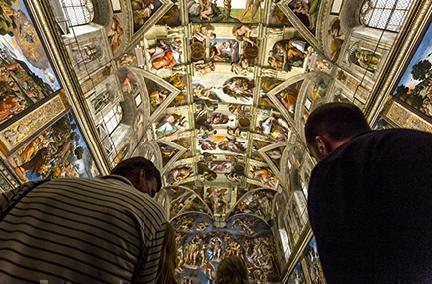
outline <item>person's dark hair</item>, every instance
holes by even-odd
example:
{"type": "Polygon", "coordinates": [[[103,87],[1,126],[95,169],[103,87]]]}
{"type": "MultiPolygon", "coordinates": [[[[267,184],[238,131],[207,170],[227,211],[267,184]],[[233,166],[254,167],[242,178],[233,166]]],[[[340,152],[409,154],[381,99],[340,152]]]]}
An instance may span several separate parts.
{"type": "Polygon", "coordinates": [[[171,225],[167,222],[166,227],[164,241],[163,241],[161,254],[156,282],[156,284],[173,284],[177,283],[175,279],[175,270],[177,263],[177,252],[175,238],[175,232],[171,225]]]}
{"type": "Polygon", "coordinates": [[[216,284],[223,284],[221,283],[228,284],[226,283],[233,284],[248,284],[249,282],[248,272],[246,264],[242,257],[238,256],[229,256],[231,257],[224,258],[219,265],[216,275],[216,284]]]}
{"type": "Polygon", "coordinates": [[[142,157],[133,157],[122,161],[118,164],[112,169],[111,174],[118,175],[126,177],[130,177],[136,174],[140,169],[144,170],[145,174],[145,179],[150,180],[153,176],[157,182],[157,191],[161,191],[160,190],[162,186],[160,173],[158,169],[154,165],[151,161],[142,157]]]}
{"type": "Polygon", "coordinates": [[[314,110],[308,117],[305,127],[305,136],[307,144],[311,145],[315,143],[315,137],[319,135],[326,135],[331,139],[337,141],[341,141],[363,132],[369,131],[370,128],[365,117],[360,109],[351,103],[329,103],[321,106],[314,110]]]}

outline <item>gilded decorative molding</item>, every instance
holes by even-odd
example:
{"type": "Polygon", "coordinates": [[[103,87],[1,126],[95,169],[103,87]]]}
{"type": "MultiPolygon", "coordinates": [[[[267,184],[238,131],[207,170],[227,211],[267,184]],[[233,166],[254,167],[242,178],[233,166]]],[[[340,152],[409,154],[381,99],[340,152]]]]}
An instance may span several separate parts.
{"type": "Polygon", "coordinates": [[[417,129],[429,132],[432,132],[432,125],[424,119],[417,115],[413,112],[405,107],[401,105],[397,102],[393,102],[390,107],[386,115],[386,117],[400,127],[417,129]]]}
{"type": "Polygon", "coordinates": [[[66,111],[67,107],[60,95],[52,99],[22,118],[6,128],[0,131],[0,141],[6,152],[2,153],[7,156],[11,151],[19,146],[23,142],[35,134],[43,128],[50,124],[54,119],[62,114],[66,111]]]}

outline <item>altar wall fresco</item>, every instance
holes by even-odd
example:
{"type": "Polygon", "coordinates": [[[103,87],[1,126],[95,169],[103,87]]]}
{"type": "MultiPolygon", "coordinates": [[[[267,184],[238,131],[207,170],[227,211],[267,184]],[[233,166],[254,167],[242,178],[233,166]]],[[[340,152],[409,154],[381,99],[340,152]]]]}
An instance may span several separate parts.
{"type": "Polygon", "coordinates": [[[216,227],[211,218],[206,214],[194,213],[188,213],[175,218],[172,223],[177,233],[176,237],[178,266],[176,270],[179,283],[206,283],[210,280],[214,280],[216,271],[221,260],[225,257],[236,255],[243,257],[247,265],[250,277],[253,283],[277,283],[279,276],[279,272],[277,266],[276,250],[273,241],[272,233],[269,226],[263,220],[251,215],[236,215],[228,219],[225,228],[220,228],[216,227]]]}

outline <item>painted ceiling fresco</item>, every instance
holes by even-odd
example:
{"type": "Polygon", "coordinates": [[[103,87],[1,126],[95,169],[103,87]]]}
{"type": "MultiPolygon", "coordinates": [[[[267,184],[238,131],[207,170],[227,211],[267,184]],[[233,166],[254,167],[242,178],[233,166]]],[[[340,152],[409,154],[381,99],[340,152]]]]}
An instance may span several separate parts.
{"type": "MultiPolygon", "coordinates": [[[[221,260],[229,255],[242,255],[247,263],[252,283],[276,283],[280,275],[275,231],[285,229],[283,252],[285,258],[302,238],[307,222],[307,185],[313,165],[304,145],[303,128],[309,113],[320,104],[331,101],[351,101],[361,107],[366,107],[373,86],[389,53],[391,43],[373,45],[378,33],[365,34],[362,26],[351,27],[351,15],[357,17],[362,1],[317,0],[92,0],[93,22],[66,29],[61,22],[65,51],[80,83],[83,99],[87,104],[89,117],[84,117],[71,105],[68,88],[53,56],[52,47],[41,36],[40,23],[34,21],[26,0],[0,0],[0,74],[2,87],[0,102],[0,190],[5,167],[13,171],[16,182],[66,176],[95,176],[99,172],[92,153],[114,165],[126,157],[140,155],[149,158],[161,170],[164,188],[160,197],[177,232],[178,261],[177,275],[180,283],[207,283],[212,280],[221,260]],[[81,126],[88,119],[99,136],[100,145],[86,144],[90,128],[81,126]]],[[[429,77],[431,72],[430,53],[426,39],[432,33],[429,27],[392,95],[394,100],[409,106],[428,119],[432,116],[429,77]]],[[[310,240],[289,277],[290,282],[323,283],[314,239],[310,240]]],[[[376,122],[376,128],[385,128],[394,124],[383,118],[376,122]]],[[[408,123],[413,121],[395,113],[396,103],[388,112],[408,123]]],[[[80,1],[84,8],[90,1],[80,1]]]]}
{"type": "MultiPolygon", "coordinates": [[[[119,79],[125,93],[133,93],[136,88],[142,88],[141,92],[147,105],[149,121],[148,125],[161,151],[163,167],[163,179],[175,205],[171,213],[171,218],[182,212],[195,210],[227,218],[237,202],[249,200],[244,194],[251,194],[252,189],[260,188],[275,192],[284,180],[285,167],[283,162],[284,152],[300,138],[298,126],[294,121],[306,118],[313,105],[322,101],[325,96],[333,66],[331,59],[338,50],[326,51],[325,44],[329,39],[317,35],[333,33],[318,33],[319,27],[317,19],[330,11],[320,0],[304,2],[300,1],[225,0],[145,1],[133,0],[125,3],[131,8],[129,27],[115,19],[115,28],[131,36],[124,48],[115,53],[121,75],[119,79]]],[[[111,42],[113,52],[125,44],[111,42]]]]}
{"type": "Polygon", "coordinates": [[[272,219],[272,203],[277,190],[286,186],[288,158],[294,144],[301,140],[300,127],[296,121],[305,120],[314,106],[324,101],[334,60],[343,40],[338,38],[337,44],[329,43],[335,37],[342,37],[342,31],[328,31],[319,26],[318,18],[330,15],[328,1],[218,0],[151,1],[133,0],[126,2],[130,24],[126,25],[117,19],[113,22],[126,43],[111,43],[120,73],[119,79],[125,94],[132,93],[139,87],[147,110],[147,126],[160,149],[165,192],[170,202],[170,217],[181,234],[178,239],[181,258],[178,273],[180,279],[212,279],[215,266],[222,257],[217,250],[227,245],[247,257],[251,276],[257,281],[271,282],[270,275],[277,274],[270,259],[247,255],[247,251],[257,245],[265,251],[272,251],[273,241],[258,238],[258,243],[243,247],[243,239],[267,230],[264,225],[272,219]],[[209,243],[207,250],[196,245],[203,241],[209,243]],[[263,264],[254,263],[255,258],[267,262],[263,264]],[[202,229],[190,231],[191,224],[202,229]],[[231,221],[244,214],[250,217],[231,221]],[[123,34],[131,34],[129,39],[124,39],[123,34]],[[243,232],[235,226],[248,231],[243,232]]]}

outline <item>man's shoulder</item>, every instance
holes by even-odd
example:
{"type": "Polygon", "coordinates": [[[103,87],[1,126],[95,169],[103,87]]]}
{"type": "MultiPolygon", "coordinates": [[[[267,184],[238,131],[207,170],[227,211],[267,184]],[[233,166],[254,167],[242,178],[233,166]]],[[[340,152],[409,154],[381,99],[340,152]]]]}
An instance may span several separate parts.
{"type": "Polygon", "coordinates": [[[155,206],[160,206],[157,202],[152,199],[148,194],[143,193],[138,190],[125,178],[120,176],[112,175],[104,176],[90,178],[63,178],[53,179],[46,182],[41,186],[50,185],[60,185],[64,187],[69,187],[69,186],[83,189],[84,190],[93,189],[97,192],[102,192],[104,191],[111,196],[117,196],[119,197],[124,196],[128,199],[119,199],[119,203],[122,200],[129,200],[131,199],[140,203],[144,202],[146,203],[150,203],[155,206]]]}
{"type": "Polygon", "coordinates": [[[385,152],[390,152],[394,149],[400,149],[403,145],[412,146],[414,145],[419,146],[423,143],[432,143],[432,134],[430,133],[412,129],[398,128],[392,128],[394,129],[377,130],[366,132],[352,138],[351,140],[334,151],[318,164],[329,164],[346,159],[359,161],[363,159],[367,159],[371,158],[371,155],[379,155],[385,151],[381,150],[388,150],[385,152]]]}
{"type": "Polygon", "coordinates": [[[383,138],[404,137],[407,139],[416,139],[421,138],[428,139],[432,139],[432,134],[430,133],[414,129],[400,128],[391,128],[393,129],[376,130],[364,133],[364,134],[354,138],[352,141],[354,143],[358,141],[383,138]]]}
{"type": "Polygon", "coordinates": [[[65,177],[57,178],[45,181],[42,186],[49,185],[68,186],[80,188],[84,189],[87,188],[118,188],[127,189],[134,188],[126,182],[122,182],[117,179],[107,179],[111,176],[105,176],[103,177],[65,177]]]}
{"type": "Polygon", "coordinates": [[[394,128],[395,129],[378,130],[366,132],[356,136],[349,141],[335,150],[317,164],[313,169],[311,177],[321,183],[325,180],[333,180],[335,175],[342,175],[350,173],[354,171],[359,175],[366,169],[370,170],[377,169],[383,166],[387,167],[390,161],[405,159],[406,160],[417,159],[420,154],[424,157],[432,157],[432,153],[430,146],[432,143],[432,134],[414,129],[394,128]],[[414,149],[421,149],[417,151],[414,149]]]}

